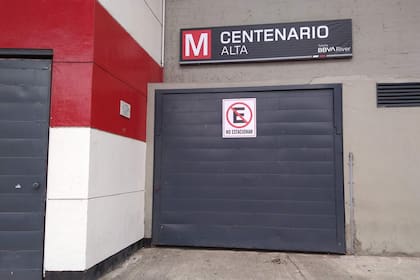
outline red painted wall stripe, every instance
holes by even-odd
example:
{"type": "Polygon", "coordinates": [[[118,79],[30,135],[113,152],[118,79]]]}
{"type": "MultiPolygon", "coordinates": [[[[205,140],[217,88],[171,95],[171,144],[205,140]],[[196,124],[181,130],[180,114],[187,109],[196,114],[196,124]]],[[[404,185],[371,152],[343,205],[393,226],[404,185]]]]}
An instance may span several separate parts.
{"type": "Polygon", "coordinates": [[[90,126],[91,122],[91,107],[92,77],[93,63],[65,63],[53,62],[52,84],[50,125],[51,127],[62,126],[90,126]]]}
{"type": "Polygon", "coordinates": [[[147,86],[148,82],[161,82],[163,70],[147,53],[101,5],[97,2],[95,8],[94,58],[92,105],[91,126],[98,129],[143,141],[145,141],[146,135],[146,128],[147,86]],[[127,119],[119,115],[119,110],[120,100],[130,103],[132,114],[131,119],[127,119]]]}
{"type": "Polygon", "coordinates": [[[54,61],[72,61],[70,62],[93,61],[94,8],[95,0],[47,0],[39,1],[17,0],[11,1],[1,1],[0,12],[0,25],[1,29],[0,42],[0,48],[23,48],[46,49],[54,49],[54,61]]]}
{"type": "Polygon", "coordinates": [[[146,139],[146,97],[129,85],[116,78],[107,71],[94,64],[93,71],[92,112],[91,121],[91,127],[105,131],[143,141],[146,139]],[[119,114],[120,100],[123,100],[131,105],[131,118],[127,119],[119,114]]]}
{"type": "MultiPolygon", "coordinates": [[[[147,93],[147,83],[152,82],[162,82],[162,68],[153,59],[124,29],[98,2],[95,7],[95,26],[94,49],[94,62],[111,73],[116,77],[142,92],[146,97],[147,93]]],[[[147,28],[147,26],[142,26],[142,28],[147,28]]]]}
{"type": "Polygon", "coordinates": [[[0,48],[14,48],[53,49],[54,55],[52,82],[51,107],[51,127],[65,127],[74,126],[91,127],[128,137],[145,141],[147,83],[152,82],[162,82],[163,70],[147,53],[101,5],[96,0],[50,0],[36,1],[17,0],[3,2],[0,11],[0,22],[2,30],[0,38],[0,48]],[[130,120],[124,119],[119,114],[119,100],[125,100],[132,105],[133,116],[130,120]]]}
{"type": "Polygon", "coordinates": [[[90,126],[91,118],[91,102],[94,31],[94,14],[95,0],[49,0],[37,1],[16,0],[12,1],[2,1],[0,12],[0,23],[1,29],[0,44],[1,48],[53,49],[53,60],[51,94],[51,126],[90,126]]]}

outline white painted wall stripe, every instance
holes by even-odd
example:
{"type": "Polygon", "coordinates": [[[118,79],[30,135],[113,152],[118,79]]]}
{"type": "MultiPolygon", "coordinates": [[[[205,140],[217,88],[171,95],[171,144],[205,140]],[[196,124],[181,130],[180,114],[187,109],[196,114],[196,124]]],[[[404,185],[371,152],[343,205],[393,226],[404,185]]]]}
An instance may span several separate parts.
{"type": "Polygon", "coordinates": [[[45,244],[45,271],[83,271],[123,249],[144,237],[144,204],[145,162],[146,144],[141,141],[90,128],[70,127],[50,128],[48,183],[47,188],[47,202],[45,244]]]}
{"type": "Polygon", "coordinates": [[[86,269],[88,269],[96,264],[117,253],[121,250],[138,241],[144,237],[144,191],[136,192],[114,196],[98,198],[89,200],[88,207],[87,247],[86,254],[86,269]]]}
{"type": "Polygon", "coordinates": [[[81,271],[85,270],[86,264],[86,242],[87,220],[87,210],[88,204],[87,200],[47,200],[46,224],[45,233],[44,269],[47,271],[81,271]]]}
{"type": "Polygon", "coordinates": [[[47,194],[48,199],[74,199],[87,198],[88,194],[89,165],[90,143],[90,128],[85,128],[76,127],[72,128],[50,128],[49,143],[47,194]]]}
{"type": "Polygon", "coordinates": [[[89,198],[101,196],[105,196],[136,191],[144,190],[145,180],[145,161],[146,145],[144,142],[130,138],[120,136],[95,129],[91,129],[90,154],[89,198]]]}
{"type": "Polygon", "coordinates": [[[146,144],[138,140],[121,136],[95,129],[76,127],[50,128],[48,171],[48,199],[85,199],[96,197],[112,195],[136,191],[144,190],[145,180],[145,162],[146,144]]]}
{"type": "Polygon", "coordinates": [[[163,24],[162,11],[163,7],[162,0],[121,0],[117,1],[113,0],[98,0],[101,5],[112,15],[137,42],[159,65],[163,65],[162,55],[161,51],[162,47],[162,34],[163,24]]]}

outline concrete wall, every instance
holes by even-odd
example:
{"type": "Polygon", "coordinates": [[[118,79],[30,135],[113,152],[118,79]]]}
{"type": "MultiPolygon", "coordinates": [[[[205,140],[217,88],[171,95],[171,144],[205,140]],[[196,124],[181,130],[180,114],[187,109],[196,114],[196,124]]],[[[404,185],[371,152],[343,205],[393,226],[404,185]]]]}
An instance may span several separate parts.
{"type": "Polygon", "coordinates": [[[376,108],[376,82],[420,82],[420,34],[417,29],[420,18],[420,3],[416,0],[394,1],[389,0],[353,1],[266,0],[262,1],[242,0],[220,1],[188,0],[182,1],[168,0],[166,4],[165,70],[164,77],[165,85],[153,85],[149,90],[147,143],[146,202],[146,236],[150,236],[152,187],[153,97],[154,88],[180,88],[332,83],[343,83],[344,162],[346,205],[346,230],[349,230],[348,164],[347,159],[350,152],[354,153],[355,161],[354,170],[356,243],[355,248],[357,254],[402,254],[420,255],[420,220],[417,215],[420,211],[420,193],[419,182],[420,150],[417,145],[420,141],[420,108],[376,108]],[[197,27],[337,19],[350,17],[353,21],[353,58],[340,60],[228,64],[187,66],[179,66],[179,29],[197,27]]]}
{"type": "Polygon", "coordinates": [[[306,82],[317,77],[358,75],[371,77],[379,80],[386,77],[399,78],[418,78],[420,71],[419,63],[420,59],[420,34],[418,30],[418,23],[420,19],[420,3],[416,0],[404,0],[400,1],[390,0],[351,1],[339,0],[334,1],[322,0],[313,1],[305,0],[264,0],[260,1],[244,0],[221,0],[209,1],[201,0],[197,1],[189,0],[182,1],[168,0],[166,4],[165,57],[165,63],[164,82],[215,82],[268,81],[287,79],[289,83],[306,82]],[[179,66],[179,28],[236,25],[336,19],[351,18],[353,22],[353,58],[349,60],[284,62],[183,66],[179,66]]]}

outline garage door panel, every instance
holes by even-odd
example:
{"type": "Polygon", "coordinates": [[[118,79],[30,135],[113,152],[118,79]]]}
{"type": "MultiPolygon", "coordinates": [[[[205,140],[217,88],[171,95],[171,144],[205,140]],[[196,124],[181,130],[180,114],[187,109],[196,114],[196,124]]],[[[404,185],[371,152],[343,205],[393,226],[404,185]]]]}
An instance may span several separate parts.
{"type": "Polygon", "coordinates": [[[257,105],[257,109],[262,108],[267,111],[297,110],[318,110],[322,109],[329,110],[331,107],[332,98],[328,96],[324,97],[318,97],[311,94],[302,94],[297,96],[274,97],[266,98],[259,98],[259,101],[257,105]]]}
{"type": "Polygon", "coordinates": [[[40,120],[48,119],[49,115],[49,111],[45,109],[48,102],[43,103],[30,103],[26,104],[16,103],[0,103],[0,118],[3,120],[17,121],[40,120]]]}
{"type": "Polygon", "coordinates": [[[23,138],[28,139],[45,139],[46,135],[48,135],[49,126],[48,122],[44,121],[18,121],[20,122],[14,121],[0,120],[1,133],[0,134],[0,141],[3,139],[19,139],[23,138]]]}
{"type": "Polygon", "coordinates": [[[167,115],[166,118],[165,126],[180,125],[201,125],[205,122],[208,126],[210,124],[219,125],[221,121],[220,114],[215,113],[218,111],[205,112],[199,111],[197,112],[183,112],[177,113],[171,112],[171,114],[167,115]]]}
{"type": "Polygon", "coordinates": [[[325,109],[330,110],[332,103],[332,91],[328,90],[323,92],[319,91],[315,93],[306,91],[294,91],[286,94],[284,91],[275,91],[265,92],[263,97],[261,92],[250,91],[252,92],[234,93],[230,92],[224,93],[207,93],[203,92],[200,96],[194,96],[191,94],[175,94],[179,96],[165,96],[165,99],[162,103],[163,112],[166,116],[166,113],[193,112],[213,112],[218,111],[217,106],[221,107],[221,99],[226,98],[247,98],[259,95],[259,102],[257,103],[257,107],[264,107],[264,110],[271,110],[275,111],[280,110],[304,110],[325,109]]]}
{"type": "Polygon", "coordinates": [[[45,104],[49,102],[45,94],[46,86],[36,86],[32,84],[27,84],[21,83],[17,85],[15,84],[7,84],[1,83],[0,86],[2,90],[2,99],[3,103],[18,103],[15,105],[22,104],[41,103],[45,104]]]}
{"type": "Polygon", "coordinates": [[[221,110],[221,101],[219,100],[215,100],[213,97],[221,94],[216,94],[213,96],[204,94],[199,96],[193,96],[189,94],[186,95],[180,94],[177,96],[184,96],[183,100],[177,97],[170,96],[166,97],[162,104],[162,109],[165,116],[169,113],[170,114],[182,112],[202,112],[206,113],[209,112],[213,112],[221,110]],[[213,105],[220,105],[220,106],[215,106],[213,105]]]}
{"type": "Polygon", "coordinates": [[[154,219],[153,239],[156,245],[175,245],[293,250],[344,253],[344,226],[341,165],[342,155],[340,129],[341,115],[341,92],[337,86],[307,86],[300,89],[296,87],[275,89],[235,89],[193,90],[184,94],[182,90],[175,91],[167,90],[158,93],[156,104],[155,166],[154,219]],[[222,99],[256,98],[257,138],[222,139],[222,99]]]}
{"type": "Polygon", "coordinates": [[[258,188],[248,187],[232,187],[229,185],[199,186],[188,186],[190,187],[185,186],[174,188],[169,187],[160,190],[162,198],[183,199],[223,199],[264,200],[276,200],[279,198],[286,200],[320,201],[332,201],[335,197],[335,192],[334,188],[327,189],[323,188],[313,188],[309,187],[301,188],[297,188],[281,186],[270,187],[258,186],[258,188]]]}
{"type": "Polygon", "coordinates": [[[0,213],[0,231],[29,231],[40,230],[40,223],[41,225],[45,216],[41,213],[32,212],[30,213],[0,213]]]}
{"type": "Polygon", "coordinates": [[[178,159],[193,161],[199,161],[204,158],[208,161],[236,161],[251,160],[259,161],[263,160],[270,161],[328,161],[334,160],[334,150],[331,148],[294,148],[272,149],[257,148],[253,149],[249,148],[243,149],[209,149],[176,148],[165,150],[164,157],[165,160],[178,159]]]}
{"type": "MultiPolygon", "coordinates": [[[[278,110],[267,110],[265,109],[258,112],[258,117],[265,119],[269,119],[269,123],[273,122],[274,123],[278,122],[282,123],[287,122],[295,123],[304,122],[310,123],[317,122],[330,122],[334,119],[329,109],[300,109],[278,110]]],[[[168,112],[165,118],[165,125],[191,125],[193,124],[200,125],[204,123],[209,124],[215,124],[219,125],[221,121],[220,111],[213,110],[206,112],[201,111],[173,112],[168,112]]]]}
{"type": "Polygon", "coordinates": [[[5,280],[20,280],[37,279],[41,279],[42,275],[42,270],[40,269],[33,269],[29,270],[22,270],[14,271],[13,275],[12,276],[10,271],[8,271],[0,270],[0,279],[5,280]]]}
{"type": "MultiPolygon", "coordinates": [[[[50,73],[47,68],[51,66],[46,64],[45,66],[39,67],[33,67],[28,64],[17,68],[14,67],[10,61],[5,63],[4,60],[0,62],[0,84],[7,86],[32,87],[44,87],[48,84],[50,77],[50,73]],[[46,69],[48,71],[42,71],[46,69]]],[[[39,63],[45,63],[40,61],[36,61],[39,63]]]]}
{"type": "Polygon", "coordinates": [[[162,203],[164,203],[168,206],[162,208],[161,211],[201,211],[228,212],[241,213],[245,212],[287,214],[287,213],[298,214],[305,214],[328,215],[335,213],[335,204],[331,202],[319,201],[305,201],[283,200],[278,199],[276,200],[245,200],[223,199],[196,199],[192,200],[186,199],[162,199],[162,203]]]}
{"type": "Polygon", "coordinates": [[[334,128],[330,122],[308,122],[302,123],[304,122],[298,123],[269,123],[263,123],[257,127],[257,135],[330,135],[334,132],[334,128]]]}
{"type": "Polygon", "coordinates": [[[291,187],[303,187],[333,188],[335,183],[333,175],[295,175],[287,174],[289,175],[269,174],[222,174],[190,173],[185,173],[183,174],[167,174],[162,184],[162,187],[169,186],[185,185],[186,186],[207,186],[211,184],[223,185],[228,184],[233,187],[250,186],[272,186],[273,184],[291,187]]]}
{"type": "Polygon", "coordinates": [[[162,224],[179,224],[214,225],[237,226],[273,227],[273,225],[284,228],[297,228],[330,229],[335,230],[336,222],[335,215],[302,215],[280,214],[243,213],[230,213],[226,212],[222,213],[218,212],[191,212],[187,211],[181,212],[169,212],[162,212],[162,224]]]}
{"type": "MultiPolygon", "coordinates": [[[[289,135],[273,136],[259,135],[255,139],[249,140],[245,139],[241,139],[241,149],[252,148],[276,149],[285,148],[330,148],[334,143],[334,138],[330,135],[289,135]]],[[[180,148],[193,148],[191,149],[200,148],[237,148],[238,145],[237,141],[229,141],[228,139],[224,139],[220,137],[214,137],[192,136],[188,137],[182,136],[175,136],[166,139],[162,139],[163,144],[168,150],[180,148]]]]}
{"type": "Polygon", "coordinates": [[[173,136],[179,136],[186,135],[187,133],[192,135],[195,136],[213,136],[217,133],[218,134],[220,134],[220,124],[201,124],[199,125],[193,125],[189,126],[185,125],[165,125],[164,124],[163,129],[165,129],[165,134],[173,136]]]}
{"type": "Polygon", "coordinates": [[[41,155],[47,153],[47,147],[44,145],[45,139],[0,139],[0,155],[5,157],[9,156],[18,157],[33,157],[41,155]]]}
{"type": "Polygon", "coordinates": [[[39,229],[35,231],[0,231],[0,247],[4,250],[39,250],[39,244],[43,242],[43,232],[39,229]]]}
{"type": "Polygon", "coordinates": [[[312,174],[325,175],[334,175],[333,168],[334,170],[334,161],[270,161],[272,162],[264,161],[209,161],[188,161],[181,160],[177,161],[165,161],[162,168],[166,170],[167,168],[169,174],[185,173],[186,171],[189,173],[212,173],[225,174],[242,172],[264,174],[297,174],[308,175],[312,174]]]}
{"type": "Polygon", "coordinates": [[[333,115],[331,114],[331,110],[327,109],[300,109],[278,110],[267,110],[265,107],[264,110],[258,111],[258,117],[260,118],[266,119],[265,123],[278,123],[276,122],[285,123],[299,123],[304,122],[302,123],[333,122],[333,115]]]}
{"type": "MultiPolygon", "coordinates": [[[[0,175],[34,175],[43,174],[45,171],[47,160],[45,157],[32,157],[18,158],[4,157],[0,156],[0,159],[2,163],[2,167],[0,170],[0,175]]],[[[0,184],[1,182],[1,176],[0,178],[0,184]]]]}
{"type": "MultiPolygon", "coordinates": [[[[21,250],[11,251],[0,250],[0,264],[2,264],[1,269],[0,267],[0,272],[4,271],[4,267],[9,269],[9,276],[10,274],[10,270],[33,270],[33,269],[40,270],[40,267],[42,267],[42,251],[25,250],[21,250]]],[[[35,279],[42,279],[40,278],[27,278],[24,280],[35,279]]],[[[14,274],[19,272],[14,271],[14,274]]]]}
{"type": "MultiPolygon", "coordinates": [[[[262,123],[258,125],[257,131],[257,135],[261,136],[270,135],[330,135],[334,132],[334,128],[331,122],[319,122],[297,123],[262,123]]],[[[167,124],[163,126],[166,136],[180,136],[190,134],[193,136],[212,136],[220,134],[221,136],[220,124],[201,123],[202,124],[167,124]]],[[[256,119],[260,119],[258,115],[256,119]]]]}
{"type": "Polygon", "coordinates": [[[42,211],[44,208],[43,202],[44,197],[43,193],[35,192],[33,189],[31,193],[5,194],[1,194],[0,199],[0,212],[6,213],[15,212],[31,212],[31,211],[35,212],[42,211]]]}
{"type": "Polygon", "coordinates": [[[320,251],[320,249],[325,252],[336,252],[336,245],[332,242],[324,242],[319,245],[319,240],[335,240],[335,230],[307,229],[292,229],[286,228],[264,227],[228,226],[198,225],[162,225],[159,233],[161,237],[161,245],[171,245],[175,242],[189,246],[224,247],[257,249],[280,250],[320,251]],[[223,241],[215,239],[214,236],[223,236],[223,241]]]}
{"type": "Polygon", "coordinates": [[[222,185],[229,185],[233,187],[254,186],[258,187],[278,185],[280,186],[295,187],[299,187],[303,188],[307,187],[328,188],[334,188],[335,185],[334,176],[328,175],[294,175],[262,174],[264,175],[256,174],[226,174],[222,175],[218,174],[208,174],[202,173],[200,174],[167,174],[161,186],[164,188],[168,186],[208,186],[209,184],[222,185]]]}
{"type": "MultiPolygon", "coordinates": [[[[33,186],[33,182],[41,182],[44,180],[43,175],[0,175],[0,195],[7,194],[17,194],[17,195],[30,193],[35,194],[37,193],[33,186]],[[18,190],[18,193],[15,192],[18,190]]],[[[40,198],[42,194],[39,194],[40,198]]],[[[4,198],[7,199],[7,197],[4,198]]]]}

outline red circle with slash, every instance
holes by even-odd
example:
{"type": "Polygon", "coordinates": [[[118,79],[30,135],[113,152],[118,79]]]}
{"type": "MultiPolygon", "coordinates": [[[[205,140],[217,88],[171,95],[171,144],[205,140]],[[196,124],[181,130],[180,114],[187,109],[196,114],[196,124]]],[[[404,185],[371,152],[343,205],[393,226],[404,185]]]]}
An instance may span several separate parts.
{"type": "Polygon", "coordinates": [[[232,127],[237,128],[243,128],[249,125],[253,117],[252,111],[249,105],[245,103],[241,102],[236,102],[229,106],[229,107],[226,112],[226,117],[227,121],[232,127]],[[243,116],[234,108],[233,107],[237,105],[243,105],[248,109],[250,113],[250,117],[249,120],[246,120],[244,116],[243,116]],[[240,125],[234,124],[230,121],[229,117],[228,117],[231,110],[232,110],[235,115],[244,121],[244,123],[240,125]]]}

